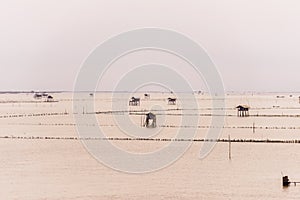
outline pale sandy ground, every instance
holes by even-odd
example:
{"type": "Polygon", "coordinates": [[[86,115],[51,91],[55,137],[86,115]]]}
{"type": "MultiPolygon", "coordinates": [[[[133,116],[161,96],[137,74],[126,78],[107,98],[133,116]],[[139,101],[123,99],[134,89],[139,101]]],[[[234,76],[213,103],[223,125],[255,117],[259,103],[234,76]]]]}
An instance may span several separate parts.
{"type": "MultiPolygon", "coordinates": [[[[300,144],[240,143],[232,143],[232,160],[228,161],[228,143],[218,143],[209,156],[202,160],[198,159],[198,154],[203,143],[194,141],[191,147],[176,163],[155,172],[137,175],[129,174],[116,171],[100,163],[89,154],[79,140],[63,138],[78,138],[73,114],[72,93],[57,93],[52,94],[58,102],[49,103],[43,102],[35,102],[31,94],[0,94],[0,101],[0,167],[0,199],[48,199],[52,200],[65,199],[204,199],[300,199],[300,186],[285,188],[281,188],[281,172],[289,175],[292,180],[300,181],[300,144]],[[57,115],[49,115],[37,116],[46,113],[54,113],[57,115]],[[47,141],[45,137],[58,137],[47,141]],[[33,136],[36,139],[27,139],[33,136]]],[[[290,96],[285,94],[285,98],[277,98],[277,94],[267,94],[253,95],[226,95],[225,127],[222,131],[221,138],[227,138],[230,133],[231,139],[284,140],[300,140],[300,107],[299,100],[297,95],[290,96]],[[245,118],[237,118],[234,107],[240,104],[247,104],[251,106],[250,115],[258,115],[245,118]],[[254,122],[256,128],[254,134],[251,128],[254,122]]],[[[173,95],[153,93],[150,100],[144,100],[142,94],[134,94],[142,98],[141,106],[126,108],[126,110],[161,110],[155,111],[158,115],[158,128],[150,130],[143,129],[154,135],[153,138],[172,138],[176,137],[178,129],[187,128],[187,124],[181,124],[181,101],[176,105],[167,105],[165,98],[173,95]],[[178,126],[170,129],[161,126],[171,125],[178,126]],[[178,109],[180,110],[164,111],[167,109],[178,109]]],[[[211,113],[212,104],[210,95],[194,95],[197,100],[200,119],[197,130],[196,138],[204,138],[209,130],[203,127],[210,126],[211,116],[202,116],[211,113]]],[[[156,141],[123,141],[110,141],[120,148],[130,152],[143,153],[152,152],[166,145],[170,142],[156,141]]],[[[120,138],[130,137],[121,131],[115,120],[116,114],[107,113],[96,115],[103,132],[109,137],[120,138]]],[[[112,111],[112,105],[127,101],[133,95],[127,94],[112,98],[110,94],[95,94],[95,111],[112,111]]],[[[130,115],[126,112],[120,116],[130,118],[133,125],[139,127],[141,122],[141,115],[130,115]]],[[[89,108],[89,102],[93,102],[93,97],[83,93],[80,101],[86,102],[85,112],[93,112],[89,108]]],[[[96,124],[87,124],[83,121],[79,126],[99,126],[96,124]]]]}

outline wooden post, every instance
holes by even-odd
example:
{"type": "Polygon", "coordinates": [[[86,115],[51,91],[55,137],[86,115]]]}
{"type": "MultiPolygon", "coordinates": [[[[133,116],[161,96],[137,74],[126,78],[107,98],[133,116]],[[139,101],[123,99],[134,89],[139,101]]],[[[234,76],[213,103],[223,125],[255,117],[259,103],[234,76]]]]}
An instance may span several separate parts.
{"type": "Polygon", "coordinates": [[[255,123],[253,121],[253,133],[255,133],[255,123]]]}
{"type": "Polygon", "coordinates": [[[229,160],[231,160],[231,142],[230,135],[228,135],[229,149],[229,160]]]}
{"type": "Polygon", "coordinates": [[[143,115],[141,115],[141,127],[143,127],[143,115]]]}

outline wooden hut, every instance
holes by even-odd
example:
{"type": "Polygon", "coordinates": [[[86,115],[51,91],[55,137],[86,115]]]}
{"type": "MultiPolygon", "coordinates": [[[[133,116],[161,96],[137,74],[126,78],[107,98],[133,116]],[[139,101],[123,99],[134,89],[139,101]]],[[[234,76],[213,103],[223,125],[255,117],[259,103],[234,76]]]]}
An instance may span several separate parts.
{"type": "Polygon", "coordinates": [[[41,94],[35,93],[34,96],[35,99],[42,99],[43,95],[41,94]]]}
{"type": "Polygon", "coordinates": [[[145,121],[144,126],[148,128],[155,128],[156,126],[156,115],[150,112],[146,114],[146,118],[145,121]]]}
{"type": "Polygon", "coordinates": [[[140,104],[140,98],[138,98],[132,97],[129,101],[129,106],[139,106],[140,104]]]}
{"type": "Polygon", "coordinates": [[[237,109],[237,116],[240,117],[248,117],[249,115],[249,111],[250,107],[246,105],[240,105],[236,107],[237,109]]]}
{"type": "Polygon", "coordinates": [[[47,98],[47,100],[45,101],[49,102],[53,102],[54,100],[54,98],[50,95],[48,95],[47,98]]]}
{"type": "Polygon", "coordinates": [[[170,98],[170,97],[166,100],[168,100],[168,105],[176,105],[176,98],[170,98]]]}

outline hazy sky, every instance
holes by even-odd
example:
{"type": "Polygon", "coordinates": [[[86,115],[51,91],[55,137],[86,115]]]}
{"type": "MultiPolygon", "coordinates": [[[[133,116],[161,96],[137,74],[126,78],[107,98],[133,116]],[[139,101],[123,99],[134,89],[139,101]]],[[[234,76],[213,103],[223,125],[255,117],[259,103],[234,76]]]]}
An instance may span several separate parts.
{"type": "Polygon", "coordinates": [[[180,32],[188,36],[204,47],[218,68],[223,79],[226,90],[233,91],[300,91],[300,0],[200,0],[190,1],[162,0],[108,0],[104,1],[52,0],[7,0],[0,2],[0,90],[72,90],[75,79],[82,63],[89,53],[99,44],[112,36],[128,30],[146,27],[156,27],[170,29],[180,32]]]}

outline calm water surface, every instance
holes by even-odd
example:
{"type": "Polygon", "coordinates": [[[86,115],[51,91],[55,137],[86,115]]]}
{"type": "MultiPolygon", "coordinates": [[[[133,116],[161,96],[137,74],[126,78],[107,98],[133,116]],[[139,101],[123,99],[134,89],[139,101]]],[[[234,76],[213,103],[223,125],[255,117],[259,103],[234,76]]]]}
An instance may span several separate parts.
{"type": "MultiPolygon", "coordinates": [[[[72,114],[72,107],[71,94],[52,94],[60,102],[54,103],[32,103],[25,102],[33,99],[30,95],[23,94],[15,95],[0,95],[0,168],[0,199],[35,200],[54,200],[67,199],[71,200],[88,199],[92,200],[105,199],[200,199],[208,200],[231,199],[241,200],[260,199],[280,200],[285,199],[300,199],[300,185],[283,188],[281,181],[281,173],[288,175],[292,181],[300,181],[300,144],[242,143],[232,143],[232,159],[228,160],[228,143],[218,143],[209,156],[202,160],[198,159],[198,154],[203,143],[195,142],[178,161],[167,167],[158,171],[144,174],[129,174],[115,171],[96,161],[86,150],[78,140],[66,140],[62,137],[77,137],[76,128],[72,114]],[[67,111],[68,115],[46,116],[27,116],[32,113],[50,113],[67,111]],[[56,137],[61,138],[56,140],[34,139],[12,139],[11,136],[28,138],[33,137],[56,137]],[[26,117],[8,117],[14,114],[24,114],[26,117]]],[[[227,108],[225,124],[226,128],[222,130],[221,138],[227,138],[230,133],[232,139],[300,139],[300,119],[296,117],[258,117],[240,118],[236,117],[234,107],[239,104],[251,104],[250,114],[300,114],[298,99],[292,98],[278,99],[274,96],[260,96],[244,97],[238,96],[228,97],[226,104],[227,108]],[[259,128],[253,133],[250,127],[254,124],[259,128]],[[292,127],[277,129],[273,127],[292,127]],[[280,106],[273,109],[273,105],[280,106]]],[[[139,153],[153,151],[167,144],[160,141],[114,141],[120,148],[139,153]]],[[[112,126],[114,120],[112,116],[104,115],[98,115],[98,119],[108,137],[129,137],[121,133],[117,126],[112,126]]],[[[161,94],[151,95],[155,100],[149,101],[143,101],[140,110],[158,104],[164,109],[166,96],[161,94]]],[[[103,111],[110,109],[109,103],[113,102],[107,94],[101,94],[97,102],[96,109],[103,111]]],[[[164,128],[155,138],[169,138],[173,137],[178,128],[164,128]]],[[[201,113],[208,113],[210,104],[209,98],[199,96],[201,113]]],[[[175,125],[179,122],[177,117],[167,115],[164,119],[158,121],[158,125],[166,124],[175,125]]],[[[208,129],[198,128],[196,138],[204,138],[208,129]]],[[[210,125],[210,119],[202,116],[200,125],[210,125]]],[[[131,116],[133,122],[139,125],[141,117],[131,116]]]]}

